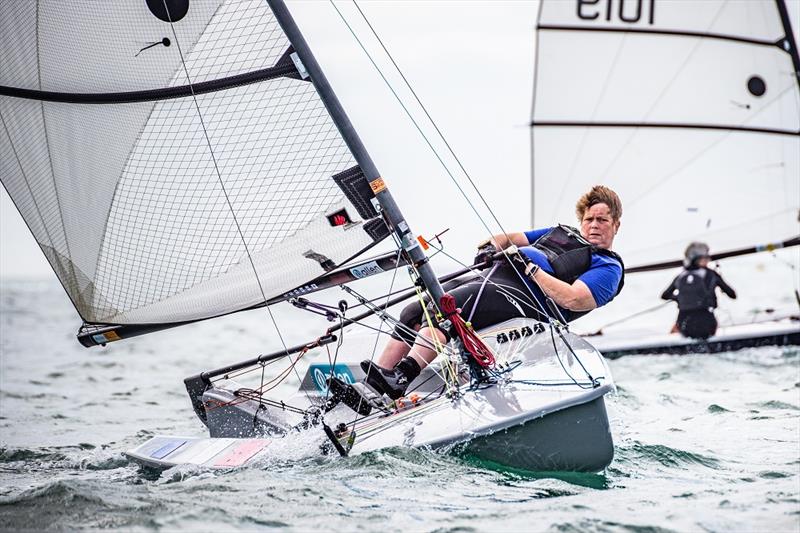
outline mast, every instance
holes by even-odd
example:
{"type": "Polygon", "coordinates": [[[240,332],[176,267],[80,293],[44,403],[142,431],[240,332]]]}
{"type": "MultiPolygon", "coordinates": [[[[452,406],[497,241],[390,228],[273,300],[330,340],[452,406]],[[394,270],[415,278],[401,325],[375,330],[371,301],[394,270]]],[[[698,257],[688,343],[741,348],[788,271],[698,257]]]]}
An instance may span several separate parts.
{"type": "Polygon", "coordinates": [[[535,129],[534,124],[536,112],[536,100],[539,63],[537,59],[539,51],[540,33],[538,29],[541,20],[542,8],[544,2],[540,0],[536,19],[535,38],[535,50],[534,63],[533,82],[532,89],[533,93],[531,107],[530,142],[531,149],[530,166],[531,171],[530,190],[530,228],[536,228],[536,218],[535,205],[536,195],[535,150],[535,129]]]}
{"type": "Polygon", "coordinates": [[[310,49],[283,0],[266,0],[300,60],[308,73],[311,81],[367,180],[394,232],[420,275],[437,308],[444,292],[426,257],[372,160],[310,49]]]}
{"type": "Polygon", "coordinates": [[[783,50],[790,54],[794,69],[795,76],[800,84],[800,57],[794,37],[787,8],[784,0],[776,0],[777,7],[781,20],[785,34],[784,40],[779,44],[783,50]]]}

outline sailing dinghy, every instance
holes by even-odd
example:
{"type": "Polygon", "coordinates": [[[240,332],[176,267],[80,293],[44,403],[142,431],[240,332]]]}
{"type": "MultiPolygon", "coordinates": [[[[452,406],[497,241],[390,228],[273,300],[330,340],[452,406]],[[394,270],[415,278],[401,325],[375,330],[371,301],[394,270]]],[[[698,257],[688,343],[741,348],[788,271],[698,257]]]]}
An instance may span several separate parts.
{"type": "Polygon", "coordinates": [[[724,316],[716,335],[703,342],[668,333],[676,311],[654,326],[619,320],[618,328],[585,327],[580,320],[575,327],[594,334],[587,338],[608,357],[637,353],[711,352],[763,345],[800,344],[800,317],[798,287],[798,254],[788,249],[800,243],[800,57],[784,0],[673,2],[657,0],[622,0],[578,1],[542,0],[538,21],[534,105],[532,118],[533,226],[564,219],[572,213],[571,200],[595,180],[611,187],[622,197],[625,213],[617,245],[629,268],[626,273],[650,272],[640,284],[631,275],[616,307],[632,318],[640,313],[632,300],[647,290],[655,301],[679,271],[683,250],[692,240],[709,243],[714,261],[741,274],[735,279],[725,278],[738,290],[741,300],[765,299],[757,291],[773,291],[764,308],[772,310],[753,319],[748,305],[735,317],[724,316]],[[758,252],[775,254],[763,273],[744,257],[758,252]]]}
{"type": "MultiPolygon", "coordinates": [[[[354,417],[351,409],[341,404],[324,415],[333,434],[329,442],[317,429],[318,449],[352,455],[393,446],[408,446],[456,452],[505,467],[530,471],[602,471],[613,458],[613,444],[603,397],[613,389],[610,371],[596,349],[578,336],[565,332],[563,337],[551,338],[548,326],[532,320],[514,319],[480,332],[483,339],[498,357],[496,369],[504,376],[492,384],[472,382],[466,368],[454,369],[445,356],[430,366],[410,385],[406,398],[372,408],[370,413],[354,417]],[[455,371],[455,383],[448,376],[455,371]]],[[[286,446],[282,441],[307,443],[304,433],[313,432],[315,423],[308,418],[320,415],[320,407],[330,401],[327,379],[333,375],[346,382],[359,384],[365,377],[357,362],[340,359],[334,363],[310,364],[297,394],[280,405],[233,381],[230,376],[253,366],[238,365],[204,373],[185,380],[198,417],[206,424],[211,438],[202,439],[157,435],[127,454],[146,466],[163,469],[185,463],[212,468],[229,468],[232,460],[259,462],[282,457],[286,446]]],[[[262,356],[261,362],[268,362],[271,356],[262,356]]]]}
{"type": "MultiPolygon", "coordinates": [[[[453,308],[417,240],[282,0],[158,0],[110,4],[76,0],[67,2],[0,2],[0,178],[84,322],[77,337],[84,346],[96,346],[249,309],[289,302],[339,323],[312,341],[186,378],[191,406],[208,429],[210,437],[155,436],[127,454],[144,465],[160,468],[190,464],[226,469],[285,454],[302,437],[312,440],[311,453],[356,454],[397,445],[461,451],[504,466],[532,470],[602,471],[613,458],[613,443],[603,397],[615,386],[601,353],[557,321],[514,320],[474,333],[453,308]],[[461,328],[452,343],[439,347],[440,357],[410,386],[407,397],[393,402],[374,394],[365,405],[337,394],[337,383],[358,383],[363,377],[359,367],[339,354],[339,343],[370,314],[395,325],[386,307],[351,292],[367,310],[353,317],[345,303],[332,307],[310,300],[318,291],[399,267],[407,268],[414,284],[411,296],[427,296],[434,305],[429,320],[461,328]],[[310,364],[297,394],[273,396],[272,389],[313,355],[329,350],[329,362],[310,364]],[[395,241],[397,251],[371,260],[355,259],[386,238],[395,241]],[[255,386],[237,383],[255,375],[255,386]]],[[[351,357],[370,353],[347,347],[351,357]]]]}

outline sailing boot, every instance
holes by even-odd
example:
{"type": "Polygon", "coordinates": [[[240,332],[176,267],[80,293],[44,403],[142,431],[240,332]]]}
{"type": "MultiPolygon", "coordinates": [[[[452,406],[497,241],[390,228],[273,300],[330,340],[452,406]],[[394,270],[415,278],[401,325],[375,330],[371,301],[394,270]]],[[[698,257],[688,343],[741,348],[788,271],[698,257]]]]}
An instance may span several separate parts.
{"type": "Polygon", "coordinates": [[[358,389],[351,384],[345,382],[335,377],[330,377],[327,382],[331,396],[323,407],[325,413],[331,410],[340,403],[343,403],[354,411],[363,416],[368,416],[371,412],[375,400],[365,391],[358,389]]]}
{"type": "Polygon", "coordinates": [[[399,398],[404,395],[409,383],[413,381],[421,372],[419,364],[412,357],[404,357],[392,370],[387,370],[368,360],[362,361],[360,365],[366,376],[366,382],[378,392],[385,394],[394,400],[399,398]]]}

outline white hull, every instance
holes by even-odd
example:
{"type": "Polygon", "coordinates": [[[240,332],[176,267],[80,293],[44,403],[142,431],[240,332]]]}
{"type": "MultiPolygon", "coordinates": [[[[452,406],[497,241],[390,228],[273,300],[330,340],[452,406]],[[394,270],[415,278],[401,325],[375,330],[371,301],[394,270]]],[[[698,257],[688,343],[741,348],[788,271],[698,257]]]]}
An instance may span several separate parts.
{"type": "Polygon", "coordinates": [[[710,353],[734,350],[748,347],[772,345],[800,345],[800,320],[796,317],[785,317],[773,320],[723,326],[719,327],[716,334],[705,341],[687,338],[677,333],[666,333],[650,330],[624,330],[585,337],[608,359],[612,359],[627,355],[637,354],[682,353],[710,353]]]}
{"type": "MultiPolygon", "coordinates": [[[[397,446],[423,447],[468,453],[508,467],[529,470],[561,470],[600,471],[609,464],[613,456],[613,445],[603,398],[614,387],[609,368],[596,349],[578,336],[564,332],[572,350],[558,336],[539,326],[536,333],[529,327],[530,335],[514,335],[525,327],[535,325],[535,321],[515,319],[480,333],[496,353],[500,369],[506,369],[495,382],[474,388],[468,383],[461,385],[455,399],[435,392],[430,398],[397,410],[377,411],[366,417],[359,417],[344,405],[338,406],[324,418],[331,427],[341,422],[355,428],[355,438],[349,451],[351,455],[397,446]],[[501,333],[512,339],[505,342],[496,342],[501,333]]],[[[177,437],[158,437],[159,441],[146,443],[130,452],[129,456],[149,466],[162,468],[188,463],[229,469],[232,460],[224,460],[239,446],[243,450],[236,457],[252,454],[245,462],[257,461],[270,455],[289,427],[301,422],[302,418],[271,407],[260,407],[255,400],[240,401],[226,388],[213,388],[205,393],[203,401],[215,403],[206,419],[212,438],[199,441],[177,437]],[[232,437],[244,437],[250,444],[226,440],[232,437]],[[266,440],[252,439],[270,433],[277,435],[266,440]],[[197,448],[196,458],[186,451],[197,448]],[[210,441],[219,441],[218,450],[210,441]],[[225,406],[225,400],[237,403],[225,406]]],[[[301,387],[301,395],[286,403],[297,405],[303,398],[310,404],[322,400],[325,392],[314,379],[314,371],[330,373],[330,365],[312,365],[301,387]]],[[[439,388],[433,368],[412,383],[409,393],[420,383],[425,382],[417,394],[424,399],[431,387],[439,388]]],[[[357,381],[363,377],[357,365],[348,364],[347,369],[357,381]]],[[[318,426],[307,431],[323,434],[318,426]]],[[[348,373],[337,364],[337,374],[348,373]]]]}

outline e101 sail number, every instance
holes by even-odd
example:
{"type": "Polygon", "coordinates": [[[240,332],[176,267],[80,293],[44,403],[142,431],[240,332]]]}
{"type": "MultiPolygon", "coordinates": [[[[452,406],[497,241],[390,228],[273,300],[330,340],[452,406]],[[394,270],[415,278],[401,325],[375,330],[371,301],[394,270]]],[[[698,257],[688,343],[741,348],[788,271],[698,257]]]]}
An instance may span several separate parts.
{"type": "Polygon", "coordinates": [[[649,25],[654,25],[655,0],[576,0],[576,14],[582,20],[592,20],[619,21],[630,24],[634,24],[646,20],[649,25]]]}

